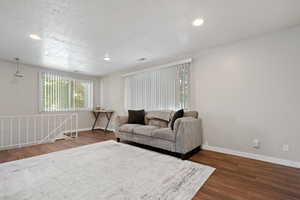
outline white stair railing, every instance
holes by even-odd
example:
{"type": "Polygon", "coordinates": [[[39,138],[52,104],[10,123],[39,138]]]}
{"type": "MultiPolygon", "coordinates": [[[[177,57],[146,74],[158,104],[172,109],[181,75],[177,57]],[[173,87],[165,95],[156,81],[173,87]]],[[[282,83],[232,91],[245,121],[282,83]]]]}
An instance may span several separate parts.
{"type": "Polygon", "coordinates": [[[52,114],[46,115],[42,114],[38,115],[30,115],[8,116],[0,116],[0,150],[7,149],[15,148],[38,144],[45,143],[53,142],[57,139],[68,137],[78,137],[78,113],[73,113],[71,114],[52,114]]]}

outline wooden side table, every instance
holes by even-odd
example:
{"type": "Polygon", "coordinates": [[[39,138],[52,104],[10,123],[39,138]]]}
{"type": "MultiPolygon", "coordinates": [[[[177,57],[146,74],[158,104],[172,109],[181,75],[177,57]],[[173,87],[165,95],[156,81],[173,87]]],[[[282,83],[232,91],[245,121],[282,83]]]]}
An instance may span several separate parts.
{"type": "Polygon", "coordinates": [[[106,117],[107,121],[104,131],[106,132],[112,116],[114,111],[112,110],[94,110],[93,113],[95,117],[95,119],[92,129],[92,131],[98,130],[96,129],[95,128],[96,124],[101,113],[104,113],[106,117]]]}

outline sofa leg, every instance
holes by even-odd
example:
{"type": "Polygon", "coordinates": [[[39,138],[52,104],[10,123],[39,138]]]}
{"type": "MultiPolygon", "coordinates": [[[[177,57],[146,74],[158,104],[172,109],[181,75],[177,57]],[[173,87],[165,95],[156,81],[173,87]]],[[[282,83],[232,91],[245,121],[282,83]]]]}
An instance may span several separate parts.
{"type": "Polygon", "coordinates": [[[187,159],[187,155],[185,154],[181,154],[180,156],[182,160],[186,160],[187,159]]]}
{"type": "Polygon", "coordinates": [[[199,146],[197,147],[189,152],[188,152],[184,154],[180,154],[180,156],[182,160],[186,160],[190,158],[188,157],[190,157],[194,154],[200,151],[201,150],[201,146],[199,146]]]}
{"type": "Polygon", "coordinates": [[[117,142],[120,142],[120,138],[116,138],[117,142]]]}

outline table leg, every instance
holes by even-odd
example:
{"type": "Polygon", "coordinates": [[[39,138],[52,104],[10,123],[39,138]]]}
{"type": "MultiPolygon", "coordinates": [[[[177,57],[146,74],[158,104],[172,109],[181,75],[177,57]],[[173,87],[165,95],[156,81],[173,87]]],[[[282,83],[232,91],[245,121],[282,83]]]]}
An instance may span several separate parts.
{"type": "Polygon", "coordinates": [[[105,128],[104,131],[106,132],[109,124],[111,120],[112,114],[114,113],[107,114],[109,113],[105,113],[107,119],[107,123],[105,128]]]}
{"type": "Polygon", "coordinates": [[[99,117],[100,113],[101,112],[96,112],[98,113],[93,112],[95,117],[95,119],[92,129],[93,132],[95,129],[95,127],[99,117]]]}

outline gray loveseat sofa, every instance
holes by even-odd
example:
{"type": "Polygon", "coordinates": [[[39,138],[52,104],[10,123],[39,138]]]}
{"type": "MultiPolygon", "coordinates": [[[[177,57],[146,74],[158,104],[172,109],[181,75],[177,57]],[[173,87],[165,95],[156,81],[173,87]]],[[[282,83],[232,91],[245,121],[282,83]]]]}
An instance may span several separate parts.
{"type": "Polygon", "coordinates": [[[178,153],[182,159],[186,159],[187,153],[200,149],[202,142],[202,134],[201,121],[198,117],[198,112],[194,111],[189,111],[184,113],[184,117],[176,120],[174,124],[174,130],[172,130],[170,126],[174,111],[151,111],[145,113],[145,125],[135,124],[128,124],[128,116],[117,116],[116,126],[115,133],[118,142],[121,140],[125,140],[150,146],[166,150],[172,152],[178,153]]]}

